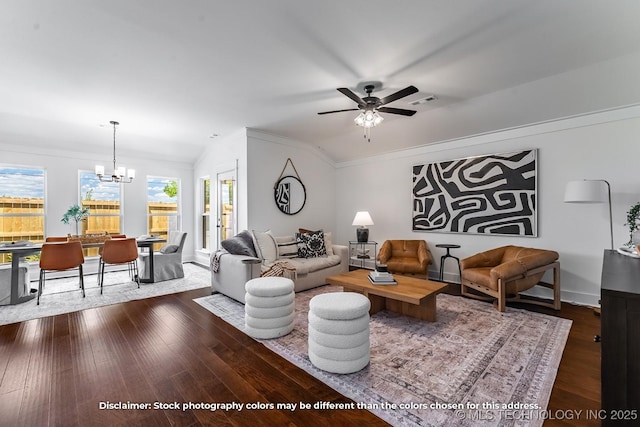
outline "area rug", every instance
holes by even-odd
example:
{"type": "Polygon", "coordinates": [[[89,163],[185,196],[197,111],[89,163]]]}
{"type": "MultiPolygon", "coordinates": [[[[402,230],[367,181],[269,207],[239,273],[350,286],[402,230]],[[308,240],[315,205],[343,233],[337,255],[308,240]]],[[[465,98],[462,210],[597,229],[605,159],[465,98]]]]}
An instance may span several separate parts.
{"type": "MultiPolygon", "coordinates": [[[[489,303],[443,294],[437,296],[437,322],[429,323],[386,311],[377,312],[370,320],[370,364],[360,372],[344,375],[327,373],[314,367],[307,356],[307,317],[309,300],[318,293],[342,291],[342,287],[327,286],[296,294],[296,318],[293,332],[278,339],[260,340],[264,345],[394,426],[507,426],[514,425],[541,426],[571,324],[570,320],[512,308],[501,314],[489,303]]],[[[220,293],[194,300],[199,304],[240,330],[244,329],[244,306],[220,293]]]]}
{"type": "MultiPolygon", "coordinates": [[[[130,280],[128,271],[118,271],[105,273],[103,294],[101,296],[97,281],[97,274],[85,275],[84,280],[86,298],[82,297],[77,276],[57,279],[47,279],[43,294],[40,299],[40,305],[36,305],[36,298],[21,304],[0,306],[0,325],[13,323],[113,304],[196,289],[210,286],[210,270],[187,262],[184,266],[185,278],[153,283],[141,283],[140,288],[130,280]]],[[[37,289],[38,281],[31,283],[31,288],[37,289]]]]}

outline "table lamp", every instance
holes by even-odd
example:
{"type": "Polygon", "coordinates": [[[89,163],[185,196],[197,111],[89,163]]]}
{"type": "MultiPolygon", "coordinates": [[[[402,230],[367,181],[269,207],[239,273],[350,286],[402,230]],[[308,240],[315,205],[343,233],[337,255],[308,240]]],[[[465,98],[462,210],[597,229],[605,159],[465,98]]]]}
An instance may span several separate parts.
{"type": "Polygon", "coordinates": [[[365,227],[370,225],[374,225],[370,215],[367,211],[358,211],[355,216],[352,225],[355,226],[359,226],[356,230],[357,236],[357,241],[360,243],[364,243],[368,241],[369,237],[369,230],[365,227]]]}

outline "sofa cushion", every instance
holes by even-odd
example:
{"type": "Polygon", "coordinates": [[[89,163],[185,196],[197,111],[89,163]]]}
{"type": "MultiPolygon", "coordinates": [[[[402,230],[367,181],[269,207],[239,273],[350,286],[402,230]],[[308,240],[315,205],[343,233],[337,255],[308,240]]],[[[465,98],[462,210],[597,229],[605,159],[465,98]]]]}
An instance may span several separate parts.
{"type": "Polygon", "coordinates": [[[295,267],[297,275],[304,275],[340,264],[341,260],[340,255],[334,255],[330,256],[324,256],[312,258],[296,258],[288,259],[287,262],[295,267]]]}
{"type": "Polygon", "coordinates": [[[253,230],[252,232],[253,240],[256,251],[257,257],[263,259],[267,263],[272,263],[278,258],[278,254],[276,242],[270,230],[263,232],[253,230]]]}
{"type": "Polygon", "coordinates": [[[239,255],[245,255],[253,257],[258,257],[254,247],[252,234],[249,231],[245,230],[232,237],[221,242],[221,246],[227,251],[232,254],[239,255]]]}
{"type": "Polygon", "coordinates": [[[298,243],[298,258],[312,258],[327,255],[324,239],[324,234],[322,230],[309,233],[296,233],[296,239],[298,243]]]}

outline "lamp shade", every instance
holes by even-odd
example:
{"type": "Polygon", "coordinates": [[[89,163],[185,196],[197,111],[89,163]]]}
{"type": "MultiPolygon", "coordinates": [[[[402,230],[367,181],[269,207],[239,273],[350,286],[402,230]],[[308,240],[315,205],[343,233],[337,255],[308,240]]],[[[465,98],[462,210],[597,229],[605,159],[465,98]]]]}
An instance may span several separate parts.
{"type": "Polygon", "coordinates": [[[608,202],[609,216],[611,250],[614,249],[611,194],[611,189],[608,181],[601,179],[595,180],[578,180],[568,182],[565,188],[565,193],[564,202],[571,203],[601,203],[608,202]],[[606,187],[602,185],[604,183],[606,187]]]}
{"type": "Polygon", "coordinates": [[[603,180],[577,180],[575,181],[571,181],[566,184],[565,191],[564,202],[571,203],[602,203],[606,201],[606,196],[604,192],[604,187],[602,186],[603,180]]]}
{"type": "Polygon", "coordinates": [[[370,215],[367,211],[358,211],[355,216],[352,225],[355,226],[360,226],[365,227],[369,225],[374,225],[374,223],[370,215]]]}

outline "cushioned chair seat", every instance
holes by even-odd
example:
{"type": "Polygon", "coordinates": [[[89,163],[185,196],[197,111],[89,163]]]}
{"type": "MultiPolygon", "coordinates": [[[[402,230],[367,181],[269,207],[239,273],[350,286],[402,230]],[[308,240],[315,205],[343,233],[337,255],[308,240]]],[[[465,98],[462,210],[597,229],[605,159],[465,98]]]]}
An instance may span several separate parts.
{"type": "Polygon", "coordinates": [[[377,257],[379,263],[387,265],[388,270],[393,273],[402,274],[426,276],[428,266],[431,262],[431,256],[426,243],[424,240],[387,240],[382,245],[377,257]]]}
{"type": "Polygon", "coordinates": [[[507,298],[549,306],[557,310],[560,310],[560,281],[558,257],[558,253],[554,251],[514,246],[505,246],[477,254],[461,261],[462,278],[461,289],[462,295],[475,298],[480,298],[478,294],[469,290],[473,290],[497,299],[499,311],[504,311],[507,298]],[[553,290],[553,303],[550,304],[534,300],[525,300],[519,299],[518,294],[539,284],[553,290]],[[554,283],[550,284],[541,282],[546,270],[554,269],[554,283]]]}
{"type": "MultiPolygon", "coordinates": [[[[182,254],[185,241],[187,236],[187,232],[170,231],[169,238],[166,246],[176,250],[164,253],[160,252],[154,252],[154,282],[158,282],[163,281],[180,278],[184,278],[184,273],[182,261],[182,254]]],[[[149,277],[150,273],[149,254],[142,252],[139,257],[140,263],[139,268],[142,278],[149,277]]]]}

